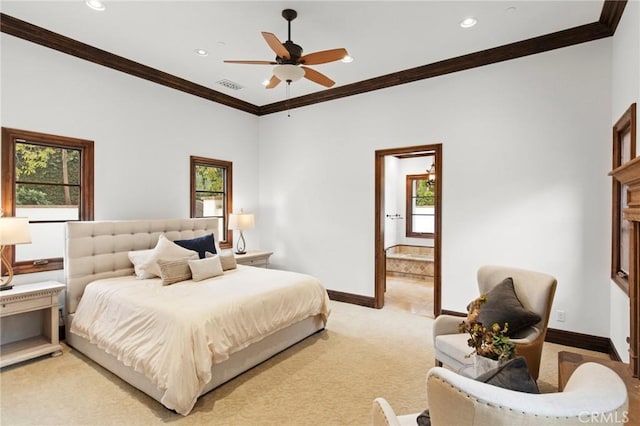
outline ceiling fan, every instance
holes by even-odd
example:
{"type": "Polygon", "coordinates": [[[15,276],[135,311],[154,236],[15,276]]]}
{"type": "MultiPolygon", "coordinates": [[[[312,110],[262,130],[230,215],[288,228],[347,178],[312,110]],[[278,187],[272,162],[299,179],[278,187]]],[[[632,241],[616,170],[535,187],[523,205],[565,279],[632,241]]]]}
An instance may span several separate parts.
{"type": "Polygon", "coordinates": [[[342,48],[320,51],[304,55],[302,47],[294,43],[291,39],[291,21],[297,17],[297,11],[290,9],[282,10],[282,15],[288,23],[288,40],[283,44],[274,34],[267,32],[261,32],[264,38],[271,49],[276,53],[275,61],[245,60],[225,60],[226,63],[261,65],[275,65],[272,77],[265,86],[268,89],[274,88],[282,81],[289,83],[305,78],[326,87],[331,87],[336,83],[325,75],[304,65],[316,65],[341,60],[348,61],[350,58],[346,49],[342,48]]]}

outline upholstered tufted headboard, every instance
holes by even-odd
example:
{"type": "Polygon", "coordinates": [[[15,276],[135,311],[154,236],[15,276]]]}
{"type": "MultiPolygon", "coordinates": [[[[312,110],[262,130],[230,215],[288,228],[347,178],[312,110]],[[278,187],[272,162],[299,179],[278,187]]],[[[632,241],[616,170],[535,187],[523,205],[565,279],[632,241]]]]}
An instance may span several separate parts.
{"type": "Polygon", "coordinates": [[[87,284],[97,279],[129,275],[133,274],[133,266],[128,258],[128,252],[134,250],[142,250],[154,248],[161,233],[171,240],[195,238],[213,232],[217,241],[218,235],[218,220],[214,218],[194,218],[188,219],[114,221],[72,222],[66,223],[66,233],[64,267],[64,275],[67,286],[65,304],[67,314],[74,313],[87,284]]]}

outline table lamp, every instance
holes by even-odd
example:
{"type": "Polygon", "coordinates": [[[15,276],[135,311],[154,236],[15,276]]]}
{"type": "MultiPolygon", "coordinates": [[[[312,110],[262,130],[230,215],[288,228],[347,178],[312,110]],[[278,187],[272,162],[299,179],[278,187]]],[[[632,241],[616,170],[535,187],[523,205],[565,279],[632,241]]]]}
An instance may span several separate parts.
{"type": "Polygon", "coordinates": [[[0,254],[1,262],[8,272],[8,278],[4,281],[0,276],[0,291],[12,289],[14,287],[10,284],[13,278],[13,271],[11,265],[5,256],[4,251],[7,246],[19,244],[31,243],[31,237],[29,229],[29,223],[28,218],[18,217],[10,217],[0,216],[0,254]]]}
{"type": "Polygon", "coordinates": [[[236,230],[240,230],[240,236],[238,240],[236,250],[236,254],[246,254],[246,243],[245,239],[243,235],[243,230],[249,229],[253,228],[255,223],[254,219],[254,215],[249,213],[244,213],[241,209],[241,213],[237,214],[229,214],[229,229],[236,230]]]}

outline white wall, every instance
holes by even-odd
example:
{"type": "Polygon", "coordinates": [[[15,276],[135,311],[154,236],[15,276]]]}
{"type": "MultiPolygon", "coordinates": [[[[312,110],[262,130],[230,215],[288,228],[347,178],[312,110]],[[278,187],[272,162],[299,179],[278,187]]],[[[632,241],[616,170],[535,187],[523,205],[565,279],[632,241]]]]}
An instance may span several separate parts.
{"type": "Polygon", "coordinates": [[[443,308],[461,312],[477,292],[475,275],[478,267],[486,263],[513,265],[547,272],[558,277],[559,284],[553,308],[566,311],[566,323],[551,322],[551,327],[602,336],[609,335],[609,237],[608,216],[610,145],[610,98],[610,39],[585,44],[298,109],[259,119],[261,234],[262,247],[274,250],[273,263],[319,276],[329,289],[368,296],[374,295],[374,150],[443,142],[443,308]]]}
{"type": "Polygon", "coordinates": [[[384,186],[385,216],[384,243],[385,249],[399,244],[398,240],[403,236],[401,227],[404,223],[404,219],[400,219],[399,215],[404,218],[403,212],[405,208],[399,199],[398,190],[400,178],[400,162],[402,161],[394,156],[385,156],[384,160],[385,174],[384,186]],[[393,217],[385,217],[390,214],[393,217]]]}
{"type": "MultiPolygon", "coordinates": [[[[257,117],[85,61],[6,35],[2,34],[1,126],[65,136],[95,140],[95,220],[189,217],[189,156],[194,155],[233,161],[233,199],[235,210],[256,211],[258,203],[257,117]]],[[[62,270],[49,273],[21,275],[15,277],[15,283],[31,282],[49,278],[63,280],[62,270]]],[[[252,247],[259,247],[259,234],[254,230],[246,232],[246,237],[252,247]]]]}
{"type": "MultiPolygon", "coordinates": [[[[610,127],[614,124],[629,107],[633,102],[640,103],[640,7],[638,1],[632,1],[627,3],[621,20],[612,41],[612,102],[610,127]]],[[[614,283],[609,281],[610,293],[611,312],[610,321],[610,338],[623,362],[629,362],[629,346],[625,340],[630,334],[630,314],[629,297],[614,283]]],[[[638,145],[635,152],[640,153],[640,128],[637,129],[636,141],[638,145]]],[[[609,159],[611,160],[611,143],[610,141],[609,159]]],[[[608,221],[609,227],[611,227],[611,219],[609,216],[608,221]]],[[[610,207],[611,197],[608,197],[608,204],[610,207]]]]}

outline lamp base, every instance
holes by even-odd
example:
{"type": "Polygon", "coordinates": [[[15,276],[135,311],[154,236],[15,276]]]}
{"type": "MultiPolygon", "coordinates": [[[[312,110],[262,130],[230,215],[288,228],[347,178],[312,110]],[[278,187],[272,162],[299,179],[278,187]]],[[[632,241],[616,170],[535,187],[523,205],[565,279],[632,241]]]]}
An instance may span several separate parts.
{"type": "Polygon", "coordinates": [[[243,252],[237,251],[234,253],[238,255],[243,255],[247,253],[246,251],[241,251],[243,252]]]}
{"type": "Polygon", "coordinates": [[[15,286],[11,285],[7,285],[5,286],[0,286],[0,291],[3,291],[12,289],[15,286]]]}

